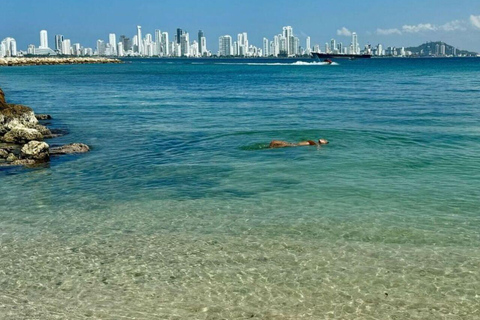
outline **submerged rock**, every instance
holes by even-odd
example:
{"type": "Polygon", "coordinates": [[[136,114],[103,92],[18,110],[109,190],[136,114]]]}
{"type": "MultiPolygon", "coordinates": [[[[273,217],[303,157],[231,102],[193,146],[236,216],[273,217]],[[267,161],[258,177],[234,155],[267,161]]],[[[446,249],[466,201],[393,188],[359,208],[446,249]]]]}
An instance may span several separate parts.
{"type": "Polygon", "coordinates": [[[21,158],[24,159],[34,160],[44,162],[49,160],[49,146],[47,143],[38,141],[30,141],[30,142],[24,145],[21,150],[21,158]]]}
{"type": "Polygon", "coordinates": [[[90,150],[89,146],[84,144],[78,143],[73,143],[71,144],[66,145],[59,147],[51,148],[50,153],[52,155],[77,154],[86,153],[90,151],[90,150]]]}
{"type": "Polygon", "coordinates": [[[39,120],[50,120],[52,119],[51,115],[45,114],[37,114],[35,115],[38,121],[39,120]]]}

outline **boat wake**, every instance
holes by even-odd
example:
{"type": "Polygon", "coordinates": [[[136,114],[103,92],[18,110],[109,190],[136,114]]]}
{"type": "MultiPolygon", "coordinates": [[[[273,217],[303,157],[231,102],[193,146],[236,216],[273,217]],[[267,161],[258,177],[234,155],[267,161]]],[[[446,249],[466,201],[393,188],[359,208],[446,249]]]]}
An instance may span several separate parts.
{"type": "Polygon", "coordinates": [[[229,65],[241,65],[260,66],[328,66],[330,65],[335,66],[339,65],[338,63],[334,62],[330,63],[326,62],[312,62],[296,61],[298,62],[290,63],[257,63],[253,62],[249,63],[218,63],[216,64],[229,65]]]}

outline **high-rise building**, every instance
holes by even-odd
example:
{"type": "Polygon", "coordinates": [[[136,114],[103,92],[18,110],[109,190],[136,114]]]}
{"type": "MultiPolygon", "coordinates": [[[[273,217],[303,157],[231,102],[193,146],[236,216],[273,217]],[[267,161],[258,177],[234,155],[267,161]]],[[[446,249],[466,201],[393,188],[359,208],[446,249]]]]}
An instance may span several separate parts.
{"type": "Polygon", "coordinates": [[[377,55],[379,56],[383,56],[383,48],[382,44],[378,44],[377,49],[377,55]]]}
{"type": "Polygon", "coordinates": [[[56,35],[55,38],[55,51],[59,52],[60,54],[62,51],[62,43],[64,39],[64,36],[62,35],[56,35]]]}
{"type": "Polygon", "coordinates": [[[440,47],[440,54],[441,56],[445,56],[446,54],[446,46],[443,42],[440,47]]]}
{"type": "Polygon", "coordinates": [[[264,57],[268,57],[269,55],[269,40],[266,38],[264,38],[263,41],[263,55],[264,57]]]}
{"type": "Polygon", "coordinates": [[[81,56],[82,52],[81,51],[81,47],[80,43],[74,43],[72,47],[73,55],[77,56],[81,56]]]}
{"type": "Polygon", "coordinates": [[[311,53],[311,39],[312,38],[308,37],[306,39],[306,47],[305,54],[310,55],[311,53]]]}
{"type": "Polygon", "coordinates": [[[358,42],[358,37],[356,32],[353,32],[352,35],[351,52],[353,54],[359,54],[360,52],[360,48],[358,42]]]}
{"type": "Polygon", "coordinates": [[[106,53],[106,45],[104,41],[99,39],[98,41],[97,39],[97,55],[100,56],[104,56],[106,53]]]}
{"type": "Polygon", "coordinates": [[[62,54],[65,55],[71,55],[71,43],[70,39],[64,39],[62,43],[62,54]]]}
{"type": "Polygon", "coordinates": [[[162,35],[162,55],[165,56],[170,56],[171,52],[170,48],[169,35],[167,32],[163,32],[162,35]]]}
{"type": "Polygon", "coordinates": [[[116,49],[117,44],[116,39],[116,35],[114,33],[110,33],[109,36],[109,44],[111,49],[110,54],[113,55],[117,55],[117,47],[116,49]]]}
{"type": "Polygon", "coordinates": [[[180,38],[180,44],[181,52],[181,56],[188,57],[190,56],[190,50],[189,33],[187,32],[183,32],[180,38]]]}
{"type": "Polygon", "coordinates": [[[292,51],[294,51],[293,46],[294,48],[292,41],[293,43],[293,28],[290,26],[287,26],[283,27],[283,37],[285,38],[286,46],[286,53],[288,56],[292,55],[292,51]]]}
{"type": "Polygon", "coordinates": [[[48,43],[48,34],[46,30],[41,30],[40,33],[40,44],[39,48],[42,49],[47,49],[49,48],[48,43]]]}
{"type": "Polygon", "coordinates": [[[123,42],[118,42],[117,47],[117,54],[119,57],[123,57],[125,54],[123,44],[123,42]]]}
{"type": "Polygon", "coordinates": [[[175,39],[177,43],[177,44],[181,44],[181,37],[185,32],[185,31],[179,28],[177,28],[176,39],[175,39]]]}
{"type": "Polygon", "coordinates": [[[202,37],[203,37],[205,36],[203,30],[199,30],[198,33],[198,43],[200,46],[201,48],[201,41],[202,37]]]}
{"type": "Polygon", "coordinates": [[[202,56],[206,56],[208,52],[207,48],[206,37],[204,36],[201,37],[200,48],[200,55],[202,56]]]}
{"type": "Polygon", "coordinates": [[[131,41],[129,37],[128,39],[125,35],[121,35],[120,38],[120,42],[122,43],[122,47],[124,51],[124,52],[130,50],[131,50],[132,46],[132,42],[131,41]]]}
{"type": "Polygon", "coordinates": [[[335,54],[337,50],[336,40],[335,39],[331,39],[330,44],[330,48],[331,52],[335,54]]]}
{"type": "Polygon", "coordinates": [[[0,57],[8,57],[17,56],[17,47],[15,38],[7,37],[0,44],[0,57]]]}
{"type": "Polygon", "coordinates": [[[162,34],[161,30],[157,29],[155,31],[155,40],[154,38],[155,46],[155,52],[154,54],[158,56],[161,55],[162,38],[162,34]]]}
{"type": "Polygon", "coordinates": [[[219,56],[232,56],[233,54],[232,42],[232,38],[230,35],[227,35],[219,37],[219,56]]]}
{"type": "Polygon", "coordinates": [[[142,33],[141,26],[137,26],[137,35],[136,52],[140,54],[144,53],[143,52],[142,33]]]}

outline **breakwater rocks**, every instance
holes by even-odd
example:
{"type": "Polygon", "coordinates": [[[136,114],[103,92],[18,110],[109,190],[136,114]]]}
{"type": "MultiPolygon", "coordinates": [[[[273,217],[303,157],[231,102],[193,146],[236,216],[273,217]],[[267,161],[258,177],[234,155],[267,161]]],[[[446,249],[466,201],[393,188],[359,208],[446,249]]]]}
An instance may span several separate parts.
{"type": "Polygon", "coordinates": [[[38,121],[40,120],[48,120],[52,117],[48,115],[35,115],[32,109],[28,107],[20,105],[7,103],[4,96],[4,92],[0,88],[0,166],[23,165],[34,165],[50,161],[50,156],[57,155],[84,153],[91,149],[86,145],[76,143],[58,147],[52,148],[43,140],[58,136],[50,132],[52,131],[38,121]]]}
{"type": "Polygon", "coordinates": [[[122,61],[118,59],[109,58],[101,57],[11,57],[9,58],[0,58],[0,66],[18,66],[41,65],[55,65],[78,64],[101,64],[122,63],[122,61]]]}

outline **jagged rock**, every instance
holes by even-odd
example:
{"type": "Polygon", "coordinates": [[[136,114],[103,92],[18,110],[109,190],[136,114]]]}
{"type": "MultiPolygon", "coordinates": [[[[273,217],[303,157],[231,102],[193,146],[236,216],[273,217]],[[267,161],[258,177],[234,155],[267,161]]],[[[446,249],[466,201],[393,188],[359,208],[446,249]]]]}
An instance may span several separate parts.
{"type": "Polygon", "coordinates": [[[35,115],[38,121],[39,120],[50,120],[53,118],[50,115],[46,114],[37,114],[35,115]]]}
{"type": "Polygon", "coordinates": [[[9,131],[15,128],[20,127],[24,127],[29,128],[33,127],[38,124],[38,120],[36,118],[32,109],[28,107],[20,105],[0,103],[0,136],[5,134],[9,131]]]}
{"type": "Polygon", "coordinates": [[[34,165],[38,163],[36,160],[30,159],[21,159],[13,161],[10,165],[19,166],[25,166],[34,165]]]}
{"type": "Polygon", "coordinates": [[[6,158],[7,162],[13,162],[19,159],[12,153],[10,153],[7,158],[7,160],[6,158]]]}
{"type": "Polygon", "coordinates": [[[38,141],[30,141],[30,142],[24,145],[21,150],[21,158],[23,159],[27,159],[39,161],[48,161],[49,157],[49,146],[47,143],[38,141]]]}
{"type": "Polygon", "coordinates": [[[48,137],[53,136],[51,130],[44,126],[39,124],[35,124],[37,125],[32,125],[30,128],[38,130],[44,137],[48,137]]]}
{"type": "Polygon", "coordinates": [[[30,141],[37,140],[41,140],[43,139],[43,135],[37,130],[24,127],[18,127],[9,131],[4,135],[2,139],[4,142],[13,143],[26,143],[30,141]]]}
{"type": "Polygon", "coordinates": [[[6,159],[8,157],[9,153],[9,152],[3,149],[0,149],[0,158],[2,159],[6,159]]]}
{"type": "Polygon", "coordinates": [[[90,149],[87,145],[79,143],[73,143],[71,144],[66,145],[59,147],[51,148],[50,153],[52,155],[58,155],[73,154],[86,153],[90,151],[90,149]]]}
{"type": "Polygon", "coordinates": [[[4,103],[4,104],[6,103],[5,98],[5,96],[3,91],[0,87],[0,103],[4,103]]]}

